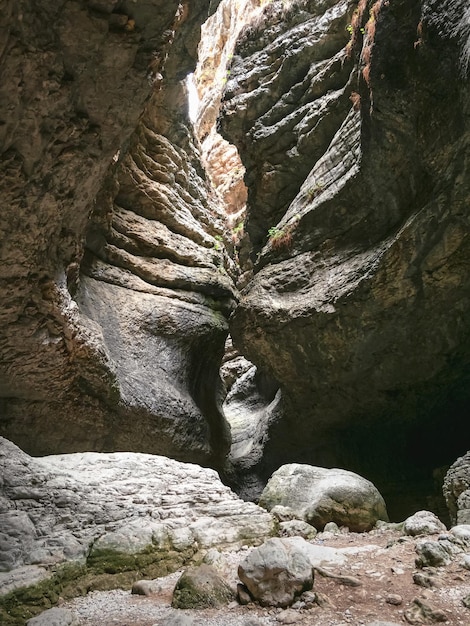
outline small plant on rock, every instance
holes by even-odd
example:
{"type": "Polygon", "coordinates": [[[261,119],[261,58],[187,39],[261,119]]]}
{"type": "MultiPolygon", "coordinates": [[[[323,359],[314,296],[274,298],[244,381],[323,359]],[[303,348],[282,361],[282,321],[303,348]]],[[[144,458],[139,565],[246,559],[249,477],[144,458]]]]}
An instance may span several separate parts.
{"type": "Polygon", "coordinates": [[[324,185],[323,181],[316,181],[313,185],[308,188],[306,194],[309,200],[311,201],[320,194],[323,189],[324,189],[324,185]]]}
{"type": "Polygon", "coordinates": [[[277,227],[271,227],[268,231],[268,235],[272,248],[278,250],[284,248],[290,248],[293,242],[292,235],[292,228],[290,227],[283,228],[281,229],[277,227]]]}
{"type": "Polygon", "coordinates": [[[216,240],[214,244],[213,245],[213,249],[217,251],[223,250],[222,249],[223,237],[220,235],[215,235],[214,239],[216,240]]]}

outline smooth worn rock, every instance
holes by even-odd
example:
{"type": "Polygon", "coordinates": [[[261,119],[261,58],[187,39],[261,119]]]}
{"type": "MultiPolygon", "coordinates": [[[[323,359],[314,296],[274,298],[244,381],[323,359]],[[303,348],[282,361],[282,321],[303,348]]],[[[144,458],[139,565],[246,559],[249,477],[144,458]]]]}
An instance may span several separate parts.
{"type": "Polygon", "coordinates": [[[464,569],[470,570],[470,555],[464,555],[461,560],[460,563],[461,567],[466,568],[464,569]]]}
{"type": "Polygon", "coordinates": [[[155,578],[162,572],[178,568],[192,556],[197,549],[246,541],[259,541],[274,531],[274,522],[266,512],[252,503],[243,502],[227,487],[221,483],[215,471],[157,456],[132,453],[83,453],[36,458],[29,457],[13,444],[0,437],[0,464],[2,471],[0,494],[3,510],[0,531],[0,572],[1,594],[26,585],[29,579],[26,574],[20,576],[26,566],[35,566],[36,580],[50,576],[48,568],[69,562],[87,564],[101,571],[137,570],[142,575],[155,578]],[[10,569],[19,574],[12,580],[10,569]]]}
{"type": "Polygon", "coordinates": [[[278,384],[263,373],[263,371],[250,364],[249,368],[234,382],[224,401],[224,412],[231,428],[232,446],[224,469],[235,489],[245,499],[258,499],[265,485],[264,476],[256,469],[263,456],[265,434],[267,425],[276,421],[280,416],[279,410],[281,395],[278,384]]]}
{"type": "Polygon", "coordinates": [[[140,580],[135,582],[132,586],[131,592],[132,594],[150,596],[159,594],[162,590],[161,584],[156,580],[140,580]]]}
{"type": "Polygon", "coordinates": [[[340,530],[339,526],[334,522],[328,522],[324,527],[322,531],[326,533],[339,534],[340,530]]]}
{"type": "Polygon", "coordinates": [[[450,529],[450,534],[454,537],[457,542],[461,542],[461,544],[466,546],[470,546],[470,525],[466,524],[454,526],[450,529]]]}
{"type": "Polygon", "coordinates": [[[250,553],[239,566],[238,573],[240,580],[245,584],[253,598],[263,606],[287,607],[293,603],[296,597],[313,586],[313,573],[310,561],[294,544],[290,544],[280,539],[273,538],[267,541],[261,546],[250,553]]]}
{"type": "Polygon", "coordinates": [[[27,626],[79,626],[80,622],[78,616],[69,610],[55,607],[54,608],[47,610],[35,617],[30,619],[26,622],[27,626]]]}
{"type": "Polygon", "coordinates": [[[403,599],[401,595],[397,594],[388,594],[385,598],[386,603],[391,604],[389,605],[399,606],[403,603],[403,599]]]}
{"type": "Polygon", "coordinates": [[[298,612],[292,609],[288,609],[283,611],[276,617],[276,621],[282,624],[294,624],[298,623],[299,616],[298,612]]]}
{"type": "Polygon", "coordinates": [[[317,530],[311,525],[301,520],[291,520],[287,521],[279,522],[279,537],[287,537],[298,536],[308,540],[309,539],[313,539],[317,534],[317,530]]]}
{"type": "Polygon", "coordinates": [[[269,510],[277,505],[286,506],[293,511],[299,519],[303,519],[319,530],[323,529],[327,523],[332,521],[341,526],[347,526],[353,531],[362,532],[372,529],[379,519],[388,520],[385,503],[381,495],[371,482],[351,472],[338,469],[327,469],[301,464],[284,465],[272,475],[259,500],[260,505],[269,510]]]}
{"type": "Polygon", "coordinates": [[[186,570],[179,579],[174,590],[172,600],[172,607],[180,609],[191,609],[220,608],[228,604],[235,598],[235,594],[226,581],[222,579],[215,569],[209,565],[204,564],[197,567],[193,567],[186,570]]]}
{"type": "Polygon", "coordinates": [[[406,535],[415,536],[436,534],[447,531],[446,527],[435,514],[429,511],[419,511],[404,521],[404,531],[406,535]]]}
{"type": "Polygon", "coordinates": [[[25,3],[19,12],[9,0],[5,18],[5,46],[1,61],[2,129],[0,133],[2,214],[1,235],[8,232],[8,243],[1,251],[0,411],[0,433],[35,455],[89,450],[100,451],[123,450],[163,454],[182,460],[220,467],[230,447],[229,429],[221,409],[222,394],[219,367],[228,327],[227,320],[236,300],[232,264],[221,242],[225,219],[208,183],[187,113],[187,94],[182,79],[195,68],[201,23],[216,9],[218,2],[203,1],[185,7],[175,1],[147,0],[120,12],[111,0],[80,3],[45,0],[25,3]]]}

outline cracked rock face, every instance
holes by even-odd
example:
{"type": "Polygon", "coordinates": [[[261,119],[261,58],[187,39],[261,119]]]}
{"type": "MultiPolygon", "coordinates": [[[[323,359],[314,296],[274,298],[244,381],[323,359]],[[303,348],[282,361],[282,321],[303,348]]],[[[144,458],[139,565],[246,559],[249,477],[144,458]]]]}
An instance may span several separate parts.
{"type": "Polygon", "coordinates": [[[221,387],[218,371],[227,330],[227,318],[234,306],[233,268],[220,242],[224,223],[206,182],[187,117],[187,98],[181,81],[195,65],[200,26],[218,3],[201,2],[197,7],[155,0],[134,2],[106,1],[56,3],[45,0],[6,5],[6,38],[2,59],[2,115],[0,131],[2,210],[0,371],[0,432],[35,454],[84,450],[134,450],[160,453],[186,460],[219,465],[229,448],[229,431],[220,409],[221,387]]]}
{"type": "Polygon", "coordinates": [[[244,290],[230,327],[235,346],[250,360],[280,384],[284,416],[267,427],[262,469],[266,479],[277,466],[294,460],[317,465],[346,467],[372,479],[384,495],[393,516],[398,513],[393,491],[412,493],[414,480],[426,481],[433,468],[451,462],[460,450],[452,432],[467,432],[470,346],[467,313],[470,301],[468,226],[469,173],[466,155],[470,136],[468,121],[468,13],[465,2],[361,2],[355,18],[356,3],[330,0],[321,3],[304,1],[287,8],[271,2],[258,23],[247,28],[236,47],[224,98],[220,125],[226,137],[236,144],[247,170],[248,198],[247,230],[258,258],[253,279],[244,290]]]}

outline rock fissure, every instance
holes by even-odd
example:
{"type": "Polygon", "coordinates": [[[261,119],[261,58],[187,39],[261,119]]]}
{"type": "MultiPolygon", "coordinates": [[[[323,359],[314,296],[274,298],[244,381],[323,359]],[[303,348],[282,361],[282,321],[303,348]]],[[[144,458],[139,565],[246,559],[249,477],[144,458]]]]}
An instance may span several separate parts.
{"type": "MultiPolygon", "coordinates": [[[[393,519],[401,519],[421,506],[448,517],[439,488],[447,468],[467,450],[469,394],[468,169],[468,117],[469,14],[465,2],[310,0],[258,2],[254,0],[189,3],[106,0],[51,2],[26,0],[19,6],[8,0],[0,69],[0,186],[4,209],[0,218],[0,433],[32,455],[93,451],[151,453],[215,468],[246,499],[257,500],[274,471],[287,464],[345,468],[375,482],[393,519]],[[201,104],[194,123],[189,119],[186,78],[193,73],[201,104]]],[[[16,521],[34,542],[44,530],[31,502],[67,507],[75,498],[53,501],[34,486],[14,496],[16,521]]],[[[466,520],[465,463],[459,461],[449,474],[445,491],[452,520],[466,520]]],[[[212,504],[212,515],[223,519],[227,508],[212,504]]],[[[99,507],[88,512],[93,521],[101,517],[99,507]]],[[[166,493],[156,518],[164,519],[166,493]]],[[[160,543],[152,535],[141,550],[160,543]]],[[[175,541],[185,551],[184,531],[175,541]]],[[[191,493],[189,506],[201,496],[191,493]]]]}

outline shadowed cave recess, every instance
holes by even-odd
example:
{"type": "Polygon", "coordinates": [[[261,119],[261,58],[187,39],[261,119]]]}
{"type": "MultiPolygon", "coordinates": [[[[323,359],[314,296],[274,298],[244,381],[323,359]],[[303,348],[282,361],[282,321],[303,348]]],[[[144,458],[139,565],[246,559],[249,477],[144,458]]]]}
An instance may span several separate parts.
{"type": "Polygon", "coordinates": [[[384,495],[391,519],[398,520],[424,507],[447,519],[440,488],[447,468],[467,450],[470,437],[469,235],[469,118],[470,16],[465,0],[228,0],[192,3],[106,0],[63,2],[7,2],[7,40],[2,61],[1,183],[5,207],[2,218],[0,433],[33,456],[89,450],[148,452],[212,467],[245,499],[256,500],[274,470],[291,461],[352,470],[371,480],[384,495]],[[190,120],[187,79],[190,74],[200,99],[198,113],[190,120]]]}

